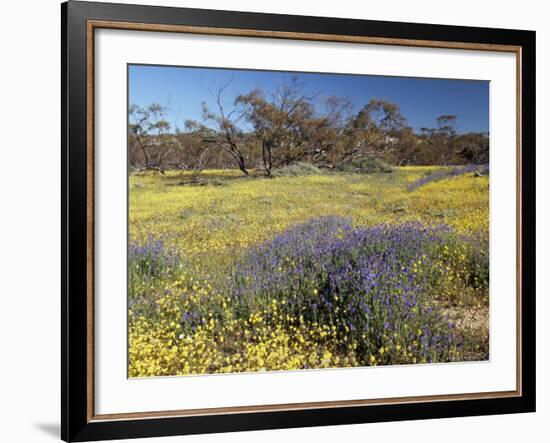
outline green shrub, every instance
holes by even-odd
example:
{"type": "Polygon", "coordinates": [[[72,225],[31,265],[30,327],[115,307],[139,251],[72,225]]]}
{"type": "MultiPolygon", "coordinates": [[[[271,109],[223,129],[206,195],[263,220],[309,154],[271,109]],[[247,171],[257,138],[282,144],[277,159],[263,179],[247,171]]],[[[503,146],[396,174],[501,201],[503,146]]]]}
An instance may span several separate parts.
{"type": "Polygon", "coordinates": [[[367,156],[359,158],[344,163],[340,165],[338,169],[345,172],[366,173],[374,173],[379,172],[386,173],[390,173],[394,171],[393,167],[384,161],[376,157],[370,156],[367,156]]]}
{"type": "Polygon", "coordinates": [[[322,172],[319,168],[312,164],[303,162],[297,162],[282,167],[277,169],[273,171],[273,176],[298,176],[315,175],[322,174],[322,172]]]}

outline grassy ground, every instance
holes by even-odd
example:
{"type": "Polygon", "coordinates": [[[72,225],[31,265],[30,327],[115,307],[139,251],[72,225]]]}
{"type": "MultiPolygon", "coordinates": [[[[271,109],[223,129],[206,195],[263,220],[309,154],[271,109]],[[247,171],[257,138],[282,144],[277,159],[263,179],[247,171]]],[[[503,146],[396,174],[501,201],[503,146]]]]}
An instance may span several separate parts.
{"type": "Polygon", "coordinates": [[[191,173],[170,171],[166,175],[130,176],[130,206],[129,219],[131,240],[142,241],[150,234],[162,236],[166,243],[175,247],[182,256],[217,260],[225,258],[233,259],[235,252],[272,237],[292,225],[318,216],[335,215],[351,218],[356,225],[369,225],[410,221],[415,220],[430,224],[446,223],[462,232],[488,231],[488,177],[462,176],[427,184],[412,192],[406,186],[438,169],[433,167],[404,167],[391,174],[334,174],[266,179],[257,177],[243,177],[239,171],[210,170],[202,173],[206,186],[190,186],[191,173]]]}
{"type": "MultiPolygon", "coordinates": [[[[440,179],[410,191],[412,183],[440,169],[435,167],[401,167],[390,173],[360,174],[327,173],[302,176],[285,176],[268,179],[257,175],[245,177],[235,170],[204,170],[198,184],[192,182],[190,173],[170,171],[163,175],[131,175],[129,179],[129,228],[131,245],[145,245],[158,242],[158,255],[169,256],[171,261],[163,262],[148,275],[137,272],[130,289],[130,375],[135,376],[345,366],[421,362],[423,358],[401,353],[401,347],[414,346],[393,340],[387,350],[382,343],[376,352],[363,350],[360,336],[351,343],[352,349],[342,349],[342,335],[334,336],[332,342],[319,338],[323,333],[322,325],[314,325],[306,320],[285,320],[284,325],[273,320],[273,308],[264,307],[243,317],[236,308],[225,283],[239,262],[256,246],[271,240],[295,226],[320,217],[335,216],[348,220],[354,228],[361,229],[386,224],[397,226],[412,222],[427,226],[448,225],[457,236],[488,239],[489,177],[470,174],[440,179]],[[243,334],[256,314],[261,316],[256,321],[259,336],[247,337],[243,334]],[[220,338],[233,342],[220,345],[220,338]],[[199,320],[188,320],[194,314],[199,320]]],[[[471,282],[473,273],[438,253],[433,259],[445,264],[454,284],[436,288],[437,300],[423,301],[423,305],[433,304],[455,325],[457,345],[444,357],[426,357],[428,361],[476,360],[488,358],[488,295],[485,286],[471,282]]],[[[455,252],[457,260],[470,261],[468,254],[458,251],[469,249],[461,244],[455,252]]]]}

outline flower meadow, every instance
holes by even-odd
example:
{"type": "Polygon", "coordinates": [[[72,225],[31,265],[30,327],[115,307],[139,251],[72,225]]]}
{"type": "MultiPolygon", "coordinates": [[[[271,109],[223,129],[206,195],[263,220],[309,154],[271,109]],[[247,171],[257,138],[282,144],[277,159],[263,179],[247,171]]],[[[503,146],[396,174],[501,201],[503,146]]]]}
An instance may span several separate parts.
{"type": "Polygon", "coordinates": [[[488,316],[489,265],[488,242],[488,178],[465,171],[450,174],[437,167],[400,167],[390,174],[323,173],[305,176],[282,176],[270,179],[258,177],[238,178],[233,171],[203,171],[209,184],[198,187],[185,185],[186,172],[169,172],[165,175],[131,175],[130,183],[128,267],[129,343],[129,376],[137,377],[449,362],[484,360],[489,357],[488,316]],[[435,174],[436,180],[423,180],[435,174]]]}

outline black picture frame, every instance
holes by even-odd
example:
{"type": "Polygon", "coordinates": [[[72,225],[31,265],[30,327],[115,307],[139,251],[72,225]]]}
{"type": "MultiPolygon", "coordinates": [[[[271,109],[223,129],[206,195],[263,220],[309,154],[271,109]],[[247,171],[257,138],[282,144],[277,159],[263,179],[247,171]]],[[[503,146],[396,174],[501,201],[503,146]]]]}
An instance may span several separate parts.
{"type": "Polygon", "coordinates": [[[83,441],[283,428],[315,426],[531,412],[535,411],[535,133],[535,31],[511,30],[283,15],[70,1],[61,5],[62,29],[61,47],[62,168],[61,178],[62,196],[62,289],[61,294],[62,308],[61,438],[66,441],[83,441]],[[88,226],[90,215],[87,203],[89,185],[88,139],[87,38],[87,24],[90,20],[235,29],[350,36],[421,41],[456,42],[490,45],[509,45],[519,47],[521,55],[521,132],[520,149],[521,257],[521,304],[520,308],[521,340],[519,344],[521,351],[521,394],[509,397],[367,405],[204,415],[110,420],[95,420],[89,414],[89,338],[94,328],[89,323],[88,289],[90,268],[88,226]]]}

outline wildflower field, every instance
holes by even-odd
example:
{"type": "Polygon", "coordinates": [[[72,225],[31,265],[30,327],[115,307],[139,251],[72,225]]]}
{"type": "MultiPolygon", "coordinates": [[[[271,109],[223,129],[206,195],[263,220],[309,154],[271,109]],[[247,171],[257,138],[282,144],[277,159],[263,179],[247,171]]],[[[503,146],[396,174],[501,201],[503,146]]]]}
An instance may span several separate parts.
{"type": "Polygon", "coordinates": [[[428,167],[395,167],[393,172],[365,173],[321,171],[304,175],[282,174],[269,179],[253,172],[246,178],[234,170],[203,170],[200,183],[192,180],[190,171],[168,171],[164,174],[130,174],[129,183],[128,303],[129,375],[135,377],[364,366],[487,360],[489,356],[488,312],[489,270],[489,177],[470,168],[428,167]]]}

